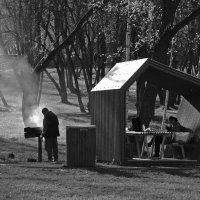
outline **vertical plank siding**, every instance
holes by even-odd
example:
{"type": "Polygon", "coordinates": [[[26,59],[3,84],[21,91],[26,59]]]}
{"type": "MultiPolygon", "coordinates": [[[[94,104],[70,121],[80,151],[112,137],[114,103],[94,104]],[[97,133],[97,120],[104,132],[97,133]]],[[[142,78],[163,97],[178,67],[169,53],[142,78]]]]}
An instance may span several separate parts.
{"type": "Polygon", "coordinates": [[[96,152],[96,139],[95,126],[67,126],[66,129],[66,164],[67,166],[80,167],[93,167],[95,166],[96,152]]]}
{"type": "Polygon", "coordinates": [[[97,155],[97,160],[102,161],[109,161],[122,162],[124,158],[123,159],[124,151],[124,129],[125,131],[124,122],[124,115],[125,111],[124,102],[124,96],[121,91],[117,90],[111,90],[113,91],[91,92],[91,106],[92,110],[91,115],[91,121],[93,125],[96,125],[96,133],[97,155]]]}

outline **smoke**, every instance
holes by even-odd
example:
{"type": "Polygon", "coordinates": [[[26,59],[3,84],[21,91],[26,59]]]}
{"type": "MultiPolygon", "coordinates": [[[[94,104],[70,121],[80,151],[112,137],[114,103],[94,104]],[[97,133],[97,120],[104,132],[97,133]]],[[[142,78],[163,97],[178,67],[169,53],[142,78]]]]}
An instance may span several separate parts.
{"type": "Polygon", "coordinates": [[[38,81],[39,81],[38,77],[34,72],[33,74],[33,69],[29,64],[27,60],[28,59],[18,59],[17,66],[18,64],[18,70],[19,68],[18,74],[20,74],[20,82],[23,93],[22,106],[22,114],[25,126],[35,127],[36,126],[41,126],[42,124],[42,119],[41,114],[38,103],[38,81]]]}
{"type": "MultiPolygon", "coordinates": [[[[42,126],[42,116],[38,103],[38,81],[39,81],[38,77],[34,72],[33,74],[33,69],[25,56],[7,55],[0,55],[0,71],[4,71],[12,69],[15,75],[16,79],[19,84],[20,87],[23,94],[22,99],[22,116],[24,123],[25,126],[42,126]]],[[[13,91],[16,87],[13,83],[13,91]]],[[[9,79],[8,82],[10,81],[9,79]]]]}
{"type": "Polygon", "coordinates": [[[43,116],[41,112],[41,108],[39,108],[34,110],[33,110],[30,115],[28,119],[28,126],[33,127],[42,127],[43,125],[43,116]]]}

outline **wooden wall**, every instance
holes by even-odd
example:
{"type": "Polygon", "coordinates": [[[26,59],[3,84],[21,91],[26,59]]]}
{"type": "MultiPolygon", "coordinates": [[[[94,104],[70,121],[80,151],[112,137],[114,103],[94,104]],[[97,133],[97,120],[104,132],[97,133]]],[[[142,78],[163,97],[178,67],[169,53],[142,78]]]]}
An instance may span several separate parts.
{"type": "Polygon", "coordinates": [[[67,126],[66,129],[66,165],[72,167],[93,167],[95,166],[96,154],[96,133],[95,135],[96,127],[94,126],[67,126]]]}
{"type": "Polygon", "coordinates": [[[103,90],[105,91],[91,92],[91,123],[96,126],[96,141],[97,161],[103,161],[117,162],[121,163],[124,162],[124,148],[125,116],[125,93],[120,90],[103,90]]]}

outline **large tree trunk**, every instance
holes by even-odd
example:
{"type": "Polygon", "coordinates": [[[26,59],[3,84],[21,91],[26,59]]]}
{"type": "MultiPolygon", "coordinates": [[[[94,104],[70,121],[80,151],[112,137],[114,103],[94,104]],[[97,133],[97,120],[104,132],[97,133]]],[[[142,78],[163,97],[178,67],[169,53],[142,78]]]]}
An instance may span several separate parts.
{"type": "Polygon", "coordinates": [[[146,126],[144,127],[148,127],[151,120],[154,115],[155,99],[156,101],[157,92],[157,88],[155,86],[148,83],[147,82],[144,92],[144,98],[143,96],[141,106],[140,108],[139,117],[141,120],[141,122],[146,126]]]}

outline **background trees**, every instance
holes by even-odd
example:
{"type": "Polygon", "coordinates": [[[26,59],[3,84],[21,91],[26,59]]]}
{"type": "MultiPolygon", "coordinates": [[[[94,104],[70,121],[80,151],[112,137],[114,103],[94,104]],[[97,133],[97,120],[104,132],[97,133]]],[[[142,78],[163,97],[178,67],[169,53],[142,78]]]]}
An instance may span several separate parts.
{"type": "MultiPolygon", "coordinates": [[[[85,87],[89,97],[89,93],[92,87],[99,82],[106,72],[117,62],[125,60],[125,37],[127,17],[127,1],[123,0],[112,1],[112,0],[97,1],[79,0],[74,1],[68,0],[61,0],[57,1],[47,0],[42,1],[34,0],[0,0],[1,7],[0,14],[1,25],[0,26],[0,43],[2,51],[6,54],[16,54],[27,58],[21,63],[21,59],[18,59],[18,63],[14,69],[21,86],[26,85],[26,77],[32,76],[29,90],[23,88],[24,93],[23,104],[25,113],[27,101],[31,100],[31,106],[38,106],[39,98],[38,94],[42,71],[47,74],[54,84],[63,103],[68,103],[68,92],[72,92],[76,94],[78,98],[81,112],[85,112],[86,107],[83,105],[79,88],[79,80],[80,74],[84,77],[85,87]],[[58,76],[58,80],[51,76],[48,70],[50,68],[55,68],[58,76]],[[28,65],[30,70],[22,68],[28,65]],[[38,74],[33,76],[33,70],[38,74]]],[[[170,0],[166,1],[162,0],[157,1],[153,0],[148,1],[142,0],[130,0],[131,40],[131,59],[136,59],[148,57],[169,65],[169,51],[172,39],[174,38],[173,57],[173,67],[187,72],[195,76],[199,75],[199,25],[200,3],[196,0],[170,0]]],[[[164,97],[164,92],[162,88],[157,88],[140,80],[138,83],[138,94],[144,94],[147,98],[138,97],[140,100],[137,104],[138,113],[147,126],[154,114],[154,105],[158,92],[160,95],[162,105],[164,97]]]]}

